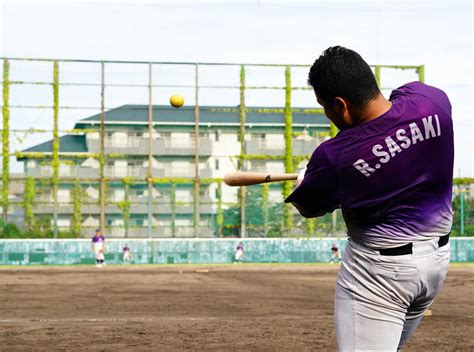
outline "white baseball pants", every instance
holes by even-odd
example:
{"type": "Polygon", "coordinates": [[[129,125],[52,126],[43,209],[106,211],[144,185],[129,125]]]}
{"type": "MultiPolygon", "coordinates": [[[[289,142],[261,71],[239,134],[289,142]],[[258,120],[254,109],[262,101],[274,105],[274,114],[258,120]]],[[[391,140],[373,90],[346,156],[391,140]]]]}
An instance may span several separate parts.
{"type": "Polygon", "coordinates": [[[432,303],[443,285],[447,274],[450,256],[450,244],[439,247],[437,239],[422,241],[413,243],[412,254],[392,256],[385,256],[374,250],[349,240],[337,278],[335,298],[335,323],[338,346],[340,351],[398,351],[406,343],[421,321],[424,312],[432,303]]]}

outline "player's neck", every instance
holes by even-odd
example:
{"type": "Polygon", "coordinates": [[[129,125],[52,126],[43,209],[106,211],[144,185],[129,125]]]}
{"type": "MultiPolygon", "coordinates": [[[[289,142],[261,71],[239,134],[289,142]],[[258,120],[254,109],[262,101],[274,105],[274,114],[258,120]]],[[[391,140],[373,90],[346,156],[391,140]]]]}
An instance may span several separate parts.
{"type": "Polygon", "coordinates": [[[357,124],[361,124],[375,119],[381,116],[387,112],[392,106],[392,102],[386,100],[382,94],[379,94],[376,98],[370,101],[369,103],[359,115],[357,120],[357,124]]]}

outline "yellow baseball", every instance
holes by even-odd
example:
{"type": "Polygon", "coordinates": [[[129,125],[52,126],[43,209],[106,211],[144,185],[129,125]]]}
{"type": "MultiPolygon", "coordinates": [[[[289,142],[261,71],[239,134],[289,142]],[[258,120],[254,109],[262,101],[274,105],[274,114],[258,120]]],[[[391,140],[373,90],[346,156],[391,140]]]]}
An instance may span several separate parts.
{"type": "Polygon", "coordinates": [[[173,107],[178,108],[182,107],[184,104],[184,98],[182,95],[176,94],[177,95],[172,95],[170,98],[170,103],[173,107]]]}

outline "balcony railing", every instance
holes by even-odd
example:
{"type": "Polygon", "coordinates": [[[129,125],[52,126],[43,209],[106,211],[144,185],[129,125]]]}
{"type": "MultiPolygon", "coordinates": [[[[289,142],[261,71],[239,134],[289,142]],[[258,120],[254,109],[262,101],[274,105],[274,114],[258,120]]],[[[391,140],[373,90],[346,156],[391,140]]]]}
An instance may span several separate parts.
{"type": "MultiPolygon", "coordinates": [[[[150,211],[154,214],[161,214],[168,215],[174,212],[176,214],[193,214],[194,210],[194,205],[192,201],[184,203],[185,202],[178,202],[173,206],[169,201],[158,199],[160,200],[154,200],[150,211]]],[[[54,214],[54,205],[51,197],[38,198],[34,210],[36,214],[54,214]]],[[[200,200],[199,210],[201,214],[214,214],[217,210],[217,205],[213,203],[211,199],[205,198],[200,200]]],[[[139,202],[131,201],[132,205],[130,211],[131,214],[135,214],[148,215],[148,202],[139,202]]],[[[73,209],[72,198],[62,200],[65,202],[58,202],[58,206],[57,213],[69,215],[73,213],[73,209]]],[[[87,204],[83,204],[81,209],[83,214],[94,215],[100,215],[100,208],[98,203],[92,202],[87,202],[87,204]]],[[[115,199],[108,199],[105,209],[105,213],[118,215],[122,214],[122,210],[117,205],[115,199]]]]}
{"type": "MultiPolygon", "coordinates": [[[[141,166],[130,166],[126,167],[110,166],[106,166],[104,170],[105,176],[111,178],[115,178],[132,177],[141,179],[145,179],[148,174],[148,168],[141,166]]],[[[156,178],[171,177],[180,177],[193,178],[195,174],[195,170],[194,166],[174,168],[167,164],[166,167],[156,168],[152,168],[152,176],[156,178]]],[[[77,166],[70,166],[69,168],[61,168],[60,177],[65,178],[84,178],[99,179],[100,175],[100,172],[98,168],[83,167],[77,166]]],[[[51,166],[36,166],[27,169],[27,175],[36,178],[49,178],[53,176],[53,172],[51,166]]],[[[200,178],[210,178],[214,175],[211,168],[208,167],[200,169],[200,178]]]]}
{"type": "MultiPolygon", "coordinates": [[[[283,155],[285,154],[285,145],[280,143],[275,144],[270,142],[263,139],[254,139],[245,142],[246,153],[249,154],[283,155]]],[[[314,139],[307,140],[295,139],[292,141],[293,145],[292,152],[293,155],[304,155],[311,154],[314,150],[323,140],[319,138],[312,138],[314,139]]]]}
{"type": "MultiPolygon", "coordinates": [[[[95,168],[85,167],[75,165],[73,166],[61,167],[59,171],[59,176],[63,178],[99,178],[99,169],[95,168]]],[[[27,175],[36,178],[48,178],[53,176],[53,170],[51,166],[39,165],[41,166],[29,167],[27,170],[27,175]]]]}
{"type": "MultiPolygon", "coordinates": [[[[153,155],[180,155],[184,156],[187,155],[191,156],[195,154],[195,139],[191,138],[184,140],[176,141],[169,138],[155,138],[152,142],[151,151],[153,155]]],[[[116,143],[112,140],[109,140],[105,145],[105,153],[114,153],[128,155],[148,155],[148,138],[135,138],[133,139],[128,139],[120,143],[116,143]]],[[[206,137],[201,137],[199,140],[199,155],[208,156],[212,155],[212,142],[210,138],[206,137]]],[[[92,153],[100,153],[100,143],[98,139],[89,139],[87,141],[88,150],[92,153]]]]}

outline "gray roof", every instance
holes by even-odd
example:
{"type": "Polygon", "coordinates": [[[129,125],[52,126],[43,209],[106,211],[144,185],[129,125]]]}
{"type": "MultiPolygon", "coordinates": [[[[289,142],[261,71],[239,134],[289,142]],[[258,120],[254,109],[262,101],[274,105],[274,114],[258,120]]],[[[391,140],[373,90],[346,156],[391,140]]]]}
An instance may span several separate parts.
{"type": "MultiPolygon", "coordinates": [[[[59,153],[84,153],[89,151],[87,149],[85,135],[67,135],[60,137],[60,143],[59,141],[60,148],[59,153]]],[[[50,140],[41,144],[31,147],[22,152],[52,152],[52,140],[50,140]]]]}
{"type": "MultiPolygon", "coordinates": [[[[148,105],[124,105],[119,107],[105,112],[105,123],[125,123],[129,122],[138,123],[148,123],[148,105]]],[[[232,124],[239,124],[239,107],[211,106],[200,106],[199,122],[205,124],[209,124],[216,123],[223,124],[227,123],[232,124]]],[[[156,123],[194,123],[194,106],[185,106],[179,109],[174,108],[170,106],[156,105],[153,108],[153,121],[156,123]]],[[[246,124],[279,124],[284,125],[284,108],[278,107],[246,107],[246,124]]],[[[329,126],[329,122],[325,116],[318,109],[300,108],[292,108],[293,124],[312,125],[324,125],[329,126]]],[[[81,120],[76,124],[76,128],[80,128],[91,123],[100,121],[100,114],[97,114],[81,120]]]]}

